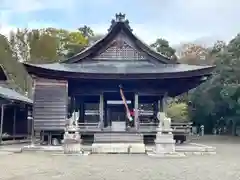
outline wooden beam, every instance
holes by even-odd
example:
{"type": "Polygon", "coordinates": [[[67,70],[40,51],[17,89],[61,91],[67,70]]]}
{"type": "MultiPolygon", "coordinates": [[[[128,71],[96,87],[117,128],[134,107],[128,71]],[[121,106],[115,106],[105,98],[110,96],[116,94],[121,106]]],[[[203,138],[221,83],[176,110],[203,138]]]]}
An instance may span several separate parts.
{"type": "MultiPolygon", "coordinates": [[[[119,90],[114,88],[108,88],[92,86],[90,86],[88,87],[76,88],[71,90],[71,94],[74,95],[99,95],[103,93],[110,93],[119,92],[119,90]]],[[[124,89],[125,94],[126,93],[131,92],[138,92],[139,95],[144,96],[142,95],[149,96],[158,96],[165,95],[163,94],[167,91],[163,90],[157,89],[142,88],[138,87],[140,88],[126,89],[128,88],[124,89]]]]}

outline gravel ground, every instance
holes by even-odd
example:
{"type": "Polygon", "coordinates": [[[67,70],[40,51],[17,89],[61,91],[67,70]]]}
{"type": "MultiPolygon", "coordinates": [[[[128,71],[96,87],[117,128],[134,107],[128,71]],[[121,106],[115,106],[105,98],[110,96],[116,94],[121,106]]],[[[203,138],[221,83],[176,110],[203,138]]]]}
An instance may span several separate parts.
{"type": "Polygon", "coordinates": [[[62,180],[77,180],[81,179],[86,180],[240,180],[240,165],[239,167],[240,158],[239,152],[240,146],[240,138],[212,137],[206,137],[197,140],[193,140],[197,143],[201,143],[215,146],[217,149],[217,155],[199,156],[191,156],[179,159],[162,159],[150,157],[143,155],[101,155],[79,156],[55,156],[48,153],[33,153],[9,154],[3,153],[0,155],[1,159],[0,164],[0,179],[9,180],[49,180],[53,179],[62,180]]]}

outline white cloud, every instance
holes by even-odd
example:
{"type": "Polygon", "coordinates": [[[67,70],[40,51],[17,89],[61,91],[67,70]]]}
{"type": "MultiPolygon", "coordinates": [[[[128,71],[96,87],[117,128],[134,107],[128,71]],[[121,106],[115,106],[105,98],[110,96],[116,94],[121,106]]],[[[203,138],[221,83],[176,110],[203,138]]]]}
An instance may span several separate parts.
{"type": "MultiPolygon", "coordinates": [[[[175,29],[170,29],[162,27],[161,26],[161,25],[156,26],[147,24],[138,24],[130,23],[131,28],[133,29],[133,33],[136,34],[137,37],[142,40],[149,44],[154,42],[157,38],[164,38],[168,40],[171,44],[177,44],[180,42],[192,41],[196,39],[196,37],[203,37],[207,36],[207,34],[203,34],[191,33],[188,32],[184,33],[173,30],[175,29]]],[[[108,24],[89,24],[89,25],[96,33],[103,34],[107,33],[107,29],[110,27],[110,23],[108,24]]]]}
{"type": "MultiPolygon", "coordinates": [[[[139,0],[133,0],[133,2],[138,3],[139,7],[135,12],[131,7],[131,11],[126,7],[125,11],[127,15],[134,17],[141,15],[139,8],[143,8],[151,10],[151,15],[146,14],[146,17],[150,15],[149,21],[141,18],[145,16],[140,17],[141,22],[137,22],[138,24],[130,19],[130,25],[138,37],[149,43],[153,42],[157,38],[161,37],[169,40],[171,44],[176,44],[181,42],[192,41],[204,37],[209,37],[213,36],[222,37],[223,40],[228,40],[240,31],[240,24],[238,23],[240,15],[238,8],[240,7],[240,0],[164,0],[151,0],[147,1],[139,0]]],[[[6,0],[0,0],[0,33],[7,35],[10,30],[16,29],[15,25],[9,23],[9,19],[18,13],[19,16],[28,13],[31,17],[30,13],[48,9],[56,9],[62,12],[73,25],[78,20],[78,16],[84,16],[85,8],[98,7],[100,12],[94,12],[100,16],[105,13],[106,9],[113,8],[110,10],[118,12],[121,4],[116,7],[116,1],[112,0],[85,1],[83,0],[6,0]]],[[[113,17],[109,17],[109,19],[103,19],[103,23],[97,24],[86,24],[89,26],[97,33],[106,33],[110,25],[109,20],[113,17]]],[[[55,22],[36,22],[31,20],[30,22],[26,23],[28,28],[41,28],[50,26],[58,27],[58,24],[52,24],[55,22]]],[[[126,4],[125,0],[123,0],[122,4],[126,4]]]]}
{"type": "MultiPolygon", "coordinates": [[[[76,2],[76,0],[67,0],[67,4],[65,0],[1,0],[0,9],[0,33],[6,36],[8,36],[10,31],[14,31],[18,28],[14,25],[9,23],[9,19],[12,17],[16,16],[16,14],[20,16],[25,14],[28,13],[35,12],[40,10],[53,9],[62,9],[67,15],[67,13],[71,13],[71,9],[74,9],[74,5],[76,2]]],[[[55,26],[51,23],[41,23],[33,21],[29,22],[28,21],[26,28],[32,29],[35,28],[42,28],[55,26]]]]}
{"type": "Polygon", "coordinates": [[[4,35],[4,36],[8,37],[10,32],[12,31],[16,31],[17,28],[13,26],[3,26],[1,27],[0,28],[0,34],[4,35]]]}
{"type": "Polygon", "coordinates": [[[48,9],[65,9],[65,10],[69,8],[74,7],[73,5],[75,4],[76,0],[67,0],[67,2],[64,0],[1,0],[0,8],[6,10],[14,12],[22,12],[24,13],[31,12],[48,9]]]}

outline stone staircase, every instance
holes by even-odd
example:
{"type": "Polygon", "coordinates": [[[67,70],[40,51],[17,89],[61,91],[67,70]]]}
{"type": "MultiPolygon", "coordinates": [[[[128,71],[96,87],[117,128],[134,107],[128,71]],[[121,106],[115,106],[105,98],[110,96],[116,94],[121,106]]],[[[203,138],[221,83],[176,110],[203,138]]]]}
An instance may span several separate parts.
{"type": "Polygon", "coordinates": [[[143,135],[139,133],[120,132],[118,132],[106,133],[108,132],[104,133],[95,133],[94,136],[94,143],[143,143],[143,135]]]}
{"type": "Polygon", "coordinates": [[[127,154],[132,153],[145,153],[145,145],[143,141],[143,135],[139,133],[121,132],[113,132],[109,133],[105,132],[106,133],[102,132],[103,133],[98,133],[94,134],[94,142],[92,145],[92,153],[123,153],[127,154]]]}

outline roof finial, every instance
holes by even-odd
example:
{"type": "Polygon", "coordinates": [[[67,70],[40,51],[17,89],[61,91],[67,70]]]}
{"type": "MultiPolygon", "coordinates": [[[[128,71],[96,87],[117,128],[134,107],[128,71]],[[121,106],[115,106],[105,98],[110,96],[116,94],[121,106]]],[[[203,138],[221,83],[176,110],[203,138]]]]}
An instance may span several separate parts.
{"type": "Polygon", "coordinates": [[[125,17],[125,14],[120,13],[116,14],[118,13],[115,14],[115,19],[112,19],[110,28],[107,30],[110,31],[116,24],[120,23],[124,23],[127,27],[127,29],[128,27],[131,32],[132,30],[129,25],[129,19],[128,21],[125,17]]]}
{"type": "Polygon", "coordinates": [[[116,19],[116,22],[124,22],[125,20],[125,14],[120,13],[115,15],[116,19]]]}

